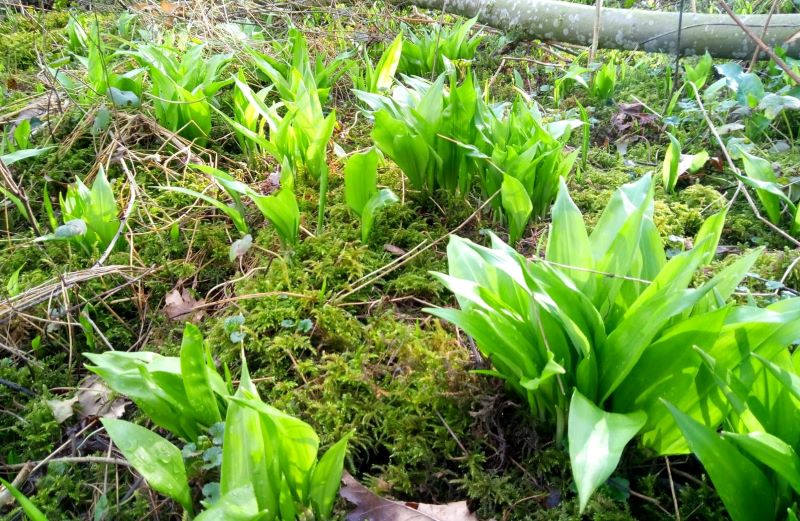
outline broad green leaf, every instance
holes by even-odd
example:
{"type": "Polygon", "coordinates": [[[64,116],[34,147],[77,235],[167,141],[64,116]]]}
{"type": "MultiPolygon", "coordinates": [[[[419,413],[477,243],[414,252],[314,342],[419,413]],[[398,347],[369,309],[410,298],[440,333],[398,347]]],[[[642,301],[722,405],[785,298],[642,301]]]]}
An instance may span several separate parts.
{"type": "Polygon", "coordinates": [[[0,155],[0,159],[7,167],[19,161],[30,158],[35,157],[45,154],[56,146],[48,146],[48,147],[25,149],[19,150],[2,155],[0,155]]]}
{"type": "Polygon", "coordinates": [[[731,440],[744,452],[773,470],[787,481],[796,493],[800,494],[800,458],[791,446],[779,438],[768,433],[762,432],[753,432],[742,434],[723,432],[723,438],[731,440]]]}
{"type": "Polygon", "coordinates": [[[774,377],[779,380],[787,390],[792,393],[797,400],[800,400],[800,376],[797,374],[785,368],[781,367],[757,353],[753,353],[753,356],[759,360],[774,377]]]}
{"type": "Polygon", "coordinates": [[[667,133],[671,143],[667,147],[662,167],[662,174],[663,182],[666,192],[673,193],[677,182],[679,173],[678,171],[681,155],[681,144],[671,133],[667,133]]]}
{"type": "Polygon", "coordinates": [[[167,440],[155,433],[145,428],[126,421],[108,418],[101,418],[102,423],[111,438],[126,458],[154,490],[175,500],[191,515],[193,511],[192,500],[181,451],[167,440]]]}
{"type": "MultiPolygon", "coordinates": [[[[764,183],[777,184],[777,179],[770,163],[765,159],[754,156],[742,151],[742,156],[745,172],[748,178],[764,183]]],[[[764,207],[770,220],[774,225],[780,222],[781,209],[780,202],[780,197],[771,191],[763,188],[756,188],[756,194],[764,207]]]]}
{"type": "Polygon", "coordinates": [[[354,432],[350,432],[327,450],[315,467],[311,479],[309,497],[317,519],[326,519],[330,517],[333,504],[340,486],[343,472],[343,466],[349,440],[354,432]]]}
{"type": "MultiPolygon", "coordinates": [[[[237,402],[231,397],[227,409],[225,424],[220,482],[221,494],[225,495],[247,486],[251,486],[255,493],[259,510],[267,510],[270,514],[269,519],[273,519],[278,511],[278,504],[280,480],[276,460],[279,448],[275,441],[270,445],[266,445],[270,440],[264,436],[261,419],[258,412],[247,406],[237,402]]],[[[257,392],[249,376],[246,363],[244,360],[240,380],[240,384],[235,396],[242,400],[251,401],[258,400],[257,392]]]]}
{"type": "Polygon", "coordinates": [[[288,415],[256,399],[248,398],[248,392],[243,397],[235,396],[231,398],[234,403],[252,409],[258,413],[267,429],[264,433],[265,440],[275,444],[280,465],[283,476],[287,479],[290,488],[296,495],[295,500],[302,502],[306,501],[311,472],[316,461],[319,439],[311,426],[299,419],[288,415]]]}
{"type": "Polygon", "coordinates": [[[184,329],[180,354],[181,368],[184,387],[188,401],[192,404],[195,415],[200,423],[207,427],[214,425],[222,420],[216,398],[210,384],[206,365],[203,338],[199,330],[195,325],[187,323],[184,329]]]}
{"type": "Polygon", "coordinates": [[[610,413],[603,410],[574,390],[570,405],[568,425],[569,448],[572,471],[577,486],[581,513],[584,510],[592,493],[609,478],[617,466],[625,446],[639,431],[646,422],[645,413],[639,412],[624,414],[610,413]]]}
{"type": "Polygon", "coordinates": [[[248,484],[241,487],[223,494],[217,502],[196,517],[194,521],[254,521],[267,518],[267,511],[258,509],[258,504],[252,484],[248,484]]]}
{"type": "Polygon", "coordinates": [[[38,507],[19,490],[10,483],[0,478],[0,482],[17,502],[20,506],[27,517],[32,521],[48,521],[46,516],[38,508],[38,507]]]}
{"type": "Polygon", "coordinates": [[[266,196],[250,193],[250,197],[262,213],[271,223],[275,228],[284,245],[291,246],[297,243],[299,233],[300,213],[295,194],[291,189],[283,188],[275,193],[266,196]]]}
{"type": "Polygon", "coordinates": [[[594,265],[589,238],[580,211],[571,199],[566,185],[566,181],[561,179],[559,192],[552,210],[552,219],[546,252],[547,260],[567,266],[578,268],[574,270],[564,269],[565,273],[573,280],[578,288],[583,290],[585,295],[594,293],[587,285],[592,284],[595,278],[587,270],[591,270],[594,265]]]}
{"type": "Polygon", "coordinates": [[[176,192],[198,198],[210,204],[222,212],[230,218],[239,232],[243,234],[247,234],[249,229],[243,215],[236,209],[229,206],[214,198],[199,192],[181,187],[161,186],[161,190],[176,192]]]}
{"type": "Polygon", "coordinates": [[[363,208],[362,216],[362,242],[366,243],[373,227],[377,212],[381,209],[389,205],[399,202],[399,198],[389,188],[385,188],[372,195],[363,208]]]}
{"type": "Polygon", "coordinates": [[[722,438],[715,432],[679,410],[671,404],[666,405],[674,417],[695,456],[700,460],[713,483],[729,514],[734,521],[762,521],[765,515],[770,516],[774,509],[775,499],[770,483],[759,467],[744,456],[729,442],[722,438]]]}
{"type": "Polygon", "coordinates": [[[393,79],[401,58],[403,47],[403,34],[401,31],[392,42],[389,47],[385,50],[375,68],[376,75],[376,79],[373,92],[380,92],[388,90],[391,87],[393,79]]]}
{"type": "Polygon", "coordinates": [[[521,237],[526,227],[533,208],[530,198],[521,182],[508,174],[504,174],[501,190],[501,198],[503,209],[509,220],[509,242],[512,244],[516,243],[521,237]]]}
{"type": "Polygon", "coordinates": [[[367,151],[354,154],[348,159],[344,167],[345,189],[345,199],[350,209],[360,216],[367,202],[377,191],[377,175],[378,153],[373,147],[367,151]]]}

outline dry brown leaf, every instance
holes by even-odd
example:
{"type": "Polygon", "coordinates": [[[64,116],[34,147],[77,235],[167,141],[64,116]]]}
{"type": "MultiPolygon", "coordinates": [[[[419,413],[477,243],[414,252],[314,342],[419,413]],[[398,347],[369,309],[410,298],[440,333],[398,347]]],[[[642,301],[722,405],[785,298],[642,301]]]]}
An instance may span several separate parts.
{"type": "Polygon", "coordinates": [[[124,413],[128,401],[122,397],[118,397],[112,400],[112,392],[102,381],[99,377],[94,375],[86,379],[80,386],[78,393],[72,398],[63,400],[53,399],[46,402],[58,424],[63,423],[77,412],[81,420],[97,417],[103,417],[120,418],[124,413]]]}
{"type": "Polygon", "coordinates": [[[78,400],[77,396],[71,399],[61,400],[55,399],[46,401],[49,408],[50,408],[57,423],[62,423],[68,419],[73,415],[73,406],[78,400]]]}
{"type": "Polygon", "coordinates": [[[112,400],[112,392],[98,376],[92,375],[81,384],[81,389],[76,396],[78,405],[78,412],[81,419],[100,417],[119,418],[124,414],[126,405],[130,402],[124,398],[119,396],[112,400]]]}
{"type": "Polygon", "coordinates": [[[198,322],[204,313],[202,309],[194,309],[205,304],[205,300],[196,300],[186,288],[181,289],[180,292],[177,288],[166,294],[164,311],[169,319],[179,321],[191,320],[194,322],[198,322]]]}
{"type": "Polygon", "coordinates": [[[384,250],[389,253],[396,256],[402,256],[406,254],[406,251],[394,245],[390,244],[384,244],[384,250]]]}
{"type": "Polygon", "coordinates": [[[340,490],[340,495],[348,501],[356,505],[356,509],[347,515],[347,521],[478,521],[477,517],[469,511],[466,501],[457,502],[440,505],[393,501],[381,498],[359,483],[349,473],[345,472],[342,479],[343,485],[340,490]]]}

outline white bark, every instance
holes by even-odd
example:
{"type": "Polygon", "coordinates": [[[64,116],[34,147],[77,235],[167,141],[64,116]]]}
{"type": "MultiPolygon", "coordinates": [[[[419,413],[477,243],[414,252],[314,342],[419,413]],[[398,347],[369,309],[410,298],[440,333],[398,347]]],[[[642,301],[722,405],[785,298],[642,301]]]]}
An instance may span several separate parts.
{"type": "MultiPolygon", "coordinates": [[[[439,10],[468,17],[479,16],[480,23],[507,31],[514,31],[524,38],[557,41],[582,45],[591,45],[595,15],[595,7],[556,0],[404,0],[393,0],[397,3],[411,3],[421,7],[439,10]]],[[[676,53],[678,12],[649,11],[634,9],[603,8],[601,13],[599,47],[610,49],[640,50],[650,52],[676,53]]],[[[683,14],[681,41],[681,54],[696,55],[708,51],[712,56],[722,58],[748,58],[755,52],[755,45],[727,15],[688,13],[683,14]]],[[[800,56],[800,39],[785,44],[800,28],[800,14],[780,14],[772,16],[764,40],[771,47],[782,46],[794,57],[800,56]]],[[[762,34],[767,15],[742,15],[740,19],[758,35],[762,34]]]]}

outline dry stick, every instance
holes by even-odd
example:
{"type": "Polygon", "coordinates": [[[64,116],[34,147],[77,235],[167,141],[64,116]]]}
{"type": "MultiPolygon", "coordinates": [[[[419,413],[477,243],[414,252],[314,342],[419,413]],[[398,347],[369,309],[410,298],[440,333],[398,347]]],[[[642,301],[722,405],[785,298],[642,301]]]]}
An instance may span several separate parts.
{"type": "MultiPolygon", "coordinates": [[[[773,0],[768,16],[765,22],[761,36],[762,41],[766,37],[769,25],[771,21],[772,17],[776,10],[779,4],[779,0],[773,0]]],[[[748,73],[752,72],[758,59],[759,51],[757,47],[754,52],[747,70],[748,73]]]]}
{"type": "Polygon", "coordinates": [[[680,521],[681,519],[679,506],[678,501],[676,494],[675,488],[670,465],[668,457],[665,457],[666,467],[669,479],[670,489],[674,507],[675,511],[675,517],[676,521],[680,521]]]}
{"type": "Polygon", "coordinates": [[[796,84],[800,85],[800,78],[780,57],[776,55],[772,48],[765,44],[763,40],[756,35],[750,28],[745,25],[731,9],[724,0],[720,0],[718,3],[750,39],[755,43],[757,47],[764,51],[775,63],[789,75],[796,84]]]}
{"type": "Polygon", "coordinates": [[[414,253],[405,256],[397,259],[391,263],[387,264],[388,268],[381,270],[375,270],[380,273],[352,289],[342,294],[333,297],[327,303],[334,303],[343,299],[384,277],[401,266],[405,264],[420,254],[439,243],[449,236],[458,232],[464,227],[484,209],[500,192],[498,189],[493,195],[488,198],[469,216],[458,226],[449,232],[443,235],[432,242],[421,248],[420,247],[424,242],[417,246],[414,253]]]}
{"type": "Polygon", "coordinates": [[[76,457],[62,457],[43,460],[40,462],[29,462],[18,464],[4,465],[0,467],[6,470],[14,470],[24,468],[28,465],[32,467],[35,463],[37,469],[44,464],[61,463],[90,463],[111,464],[129,467],[131,466],[128,461],[112,457],[92,456],[80,456],[76,457]]]}
{"type": "Polygon", "coordinates": [[[708,126],[718,143],[729,166],[737,176],[738,183],[736,192],[729,205],[730,206],[738,193],[742,192],[747,200],[756,218],[763,222],[769,227],[800,248],[800,242],[782,229],[774,224],[770,221],[762,216],[755,203],[740,178],[742,175],[740,171],[733,161],[728,150],[706,110],[703,103],[698,90],[692,82],[688,82],[695,94],[695,98],[708,126]]]}
{"type": "MultiPolygon", "coordinates": [[[[13,480],[11,484],[14,488],[19,489],[21,488],[27,479],[33,467],[33,463],[29,462],[18,465],[20,471],[13,480]]],[[[12,503],[14,499],[9,489],[4,489],[0,494],[0,509],[12,503]]]]}
{"type": "Polygon", "coordinates": [[[602,0],[595,0],[595,18],[593,28],[592,42],[588,56],[587,64],[590,65],[594,61],[598,46],[599,39],[600,27],[602,4],[602,0]]]}

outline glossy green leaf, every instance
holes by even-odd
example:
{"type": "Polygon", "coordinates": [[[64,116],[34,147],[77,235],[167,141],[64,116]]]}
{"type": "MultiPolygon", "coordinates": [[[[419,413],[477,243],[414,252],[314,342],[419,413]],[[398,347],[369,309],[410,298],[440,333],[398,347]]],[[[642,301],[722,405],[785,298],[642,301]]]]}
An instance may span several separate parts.
{"type": "Polygon", "coordinates": [[[723,437],[734,442],[741,450],[773,470],[788,482],[798,495],[800,493],[800,460],[793,447],[777,437],[765,432],[753,432],[742,434],[724,432],[723,437]]]}
{"type": "Polygon", "coordinates": [[[734,521],[758,521],[764,519],[765,514],[774,512],[775,499],[768,479],[756,465],[743,455],[729,442],[720,437],[717,433],[688,416],[667,402],[669,408],[692,451],[701,462],[712,481],[729,514],[734,521]]]}
{"type": "Polygon", "coordinates": [[[377,176],[378,152],[372,148],[364,152],[353,154],[347,161],[344,167],[345,197],[348,207],[360,216],[369,199],[377,192],[377,176]]]}
{"type": "Polygon", "coordinates": [[[670,193],[674,192],[676,184],[678,179],[679,173],[678,169],[681,157],[681,145],[677,138],[670,133],[666,133],[671,143],[667,147],[662,167],[662,176],[665,189],[670,193]]]}
{"type": "Polygon", "coordinates": [[[570,458],[573,475],[577,486],[581,512],[584,510],[592,493],[609,478],[617,466],[626,445],[639,431],[645,423],[647,417],[641,412],[622,414],[605,412],[575,390],[570,405],[568,434],[570,458]]]}
{"type": "Polygon", "coordinates": [[[362,238],[362,242],[366,243],[374,224],[378,211],[387,206],[399,202],[399,198],[389,188],[385,188],[372,195],[365,205],[361,214],[362,222],[361,226],[362,238]]]}
{"type": "Polygon", "coordinates": [[[509,242],[512,244],[516,243],[521,237],[526,227],[533,208],[530,198],[521,182],[508,174],[504,174],[501,190],[501,198],[503,209],[509,220],[509,242]]]}
{"type": "Polygon", "coordinates": [[[112,440],[126,458],[154,490],[173,499],[183,506],[190,515],[193,510],[191,495],[182,456],[181,451],[167,440],[155,433],[145,428],[126,421],[108,418],[101,418],[102,423],[112,440]]]}
{"type": "Polygon", "coordinates": [[[329,518],[340,486],[343,472],[343,466],[349,440],[353,433],[350,432],[326,451],[315,467],[311,479],[309,496],[316,518],[323,519],[329,518]]]}
{"type": "Polygon", "coordinates": [[[195,325],[187,323],[184,329],[180,353],[181,371],[183,378],[183,383],[187,399],[192,404],[197,420],[208,428],[222,420],[216,399],[208,378],[208,372],[205,361],[205,353],[202,334],[195,325]]]}

